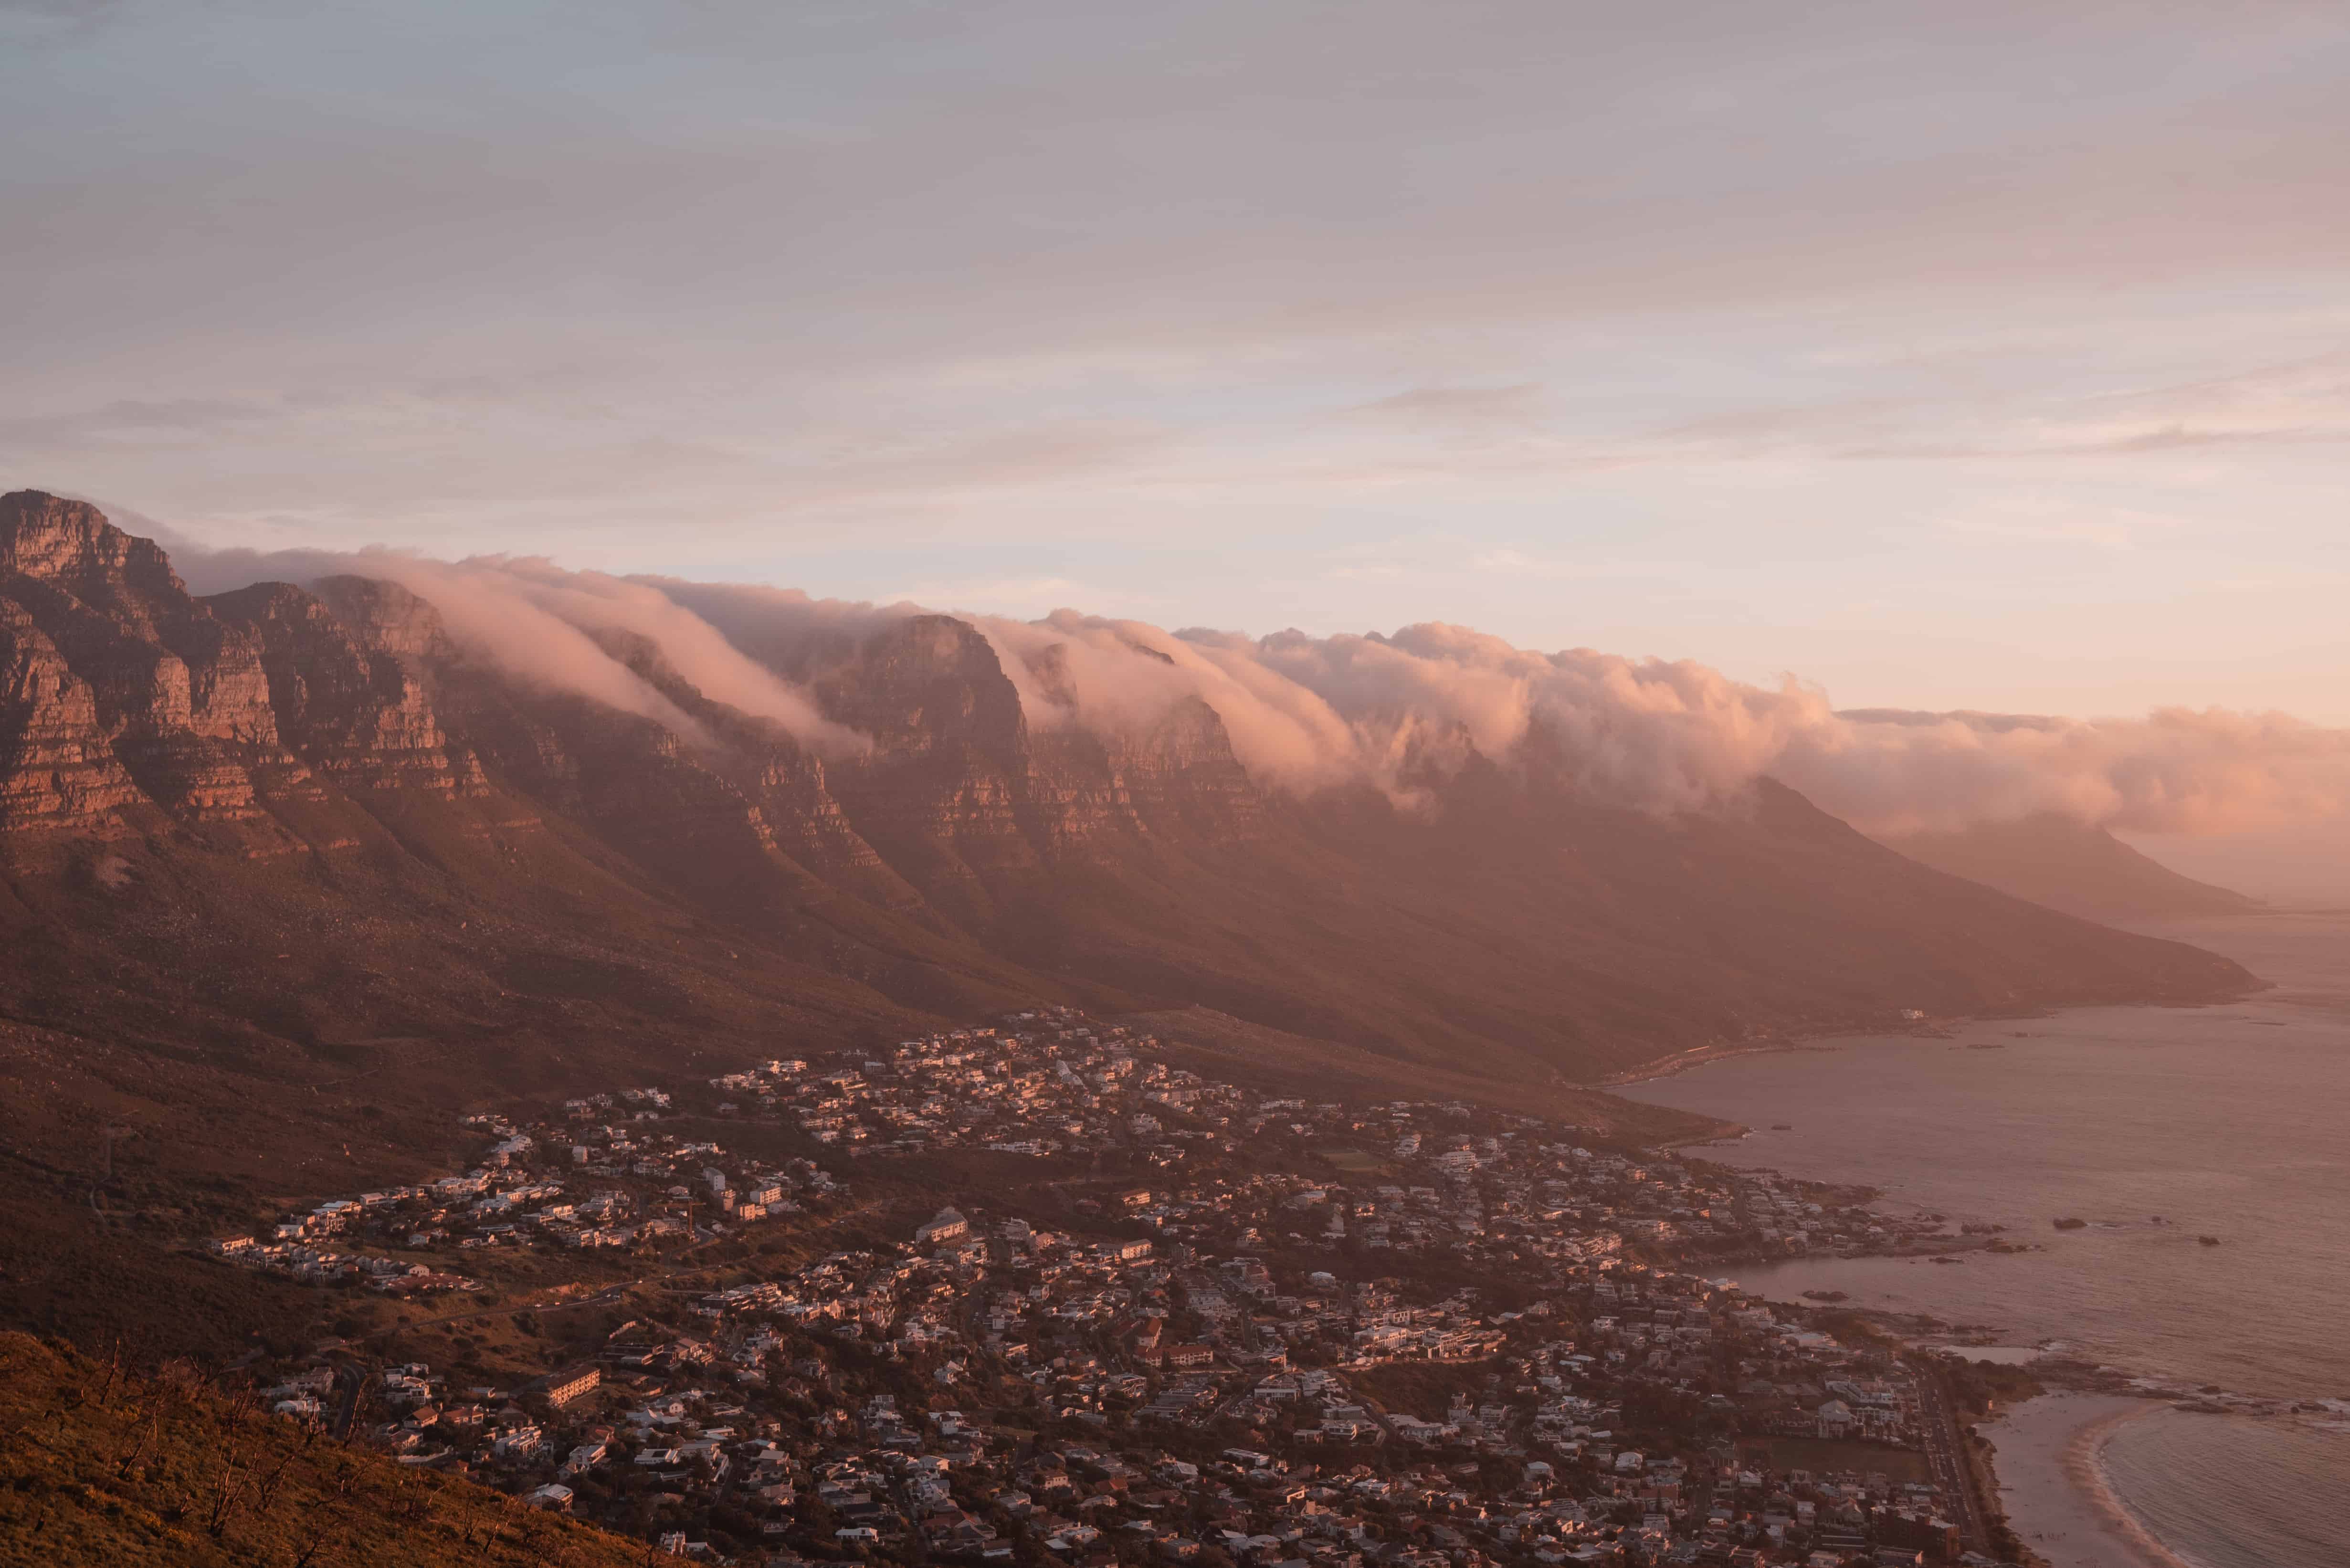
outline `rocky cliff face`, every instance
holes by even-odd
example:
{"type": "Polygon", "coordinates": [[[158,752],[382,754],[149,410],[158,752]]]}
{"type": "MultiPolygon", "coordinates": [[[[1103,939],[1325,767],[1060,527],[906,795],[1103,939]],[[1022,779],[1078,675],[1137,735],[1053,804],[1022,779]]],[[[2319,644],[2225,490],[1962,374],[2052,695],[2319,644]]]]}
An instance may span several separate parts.
{"type": "Polygon", "coordinates": [[[1052,710],[1033,725],[993,646],[974,628],[944,616],[922,616],[891,624],[817,680],[828,716],[875,739],[873,753],[832,770],[848,815],[877,840],[899,844],[964,877],[1050,866],[1065,857],[1102,853],[1116,837],[1188,836],[1227,844],[1243,842],[1263,821],[1264,799],[1235,760],[1221,719],[1206,703],[1187,699],[1150,733],[1108,742],[1073,722],[1074,697],[1055,646],[1029,660],[1052,710]]]}
{"type": "MultiPolygon", "coordinates": [[[[266,771],[291,773],[296,766],[281,745],[256,639],[222,621],[187,593],[158,545],[123,534],[89,505],[26,491],[0,497],[0,597],[11,600],[92,697],[94,727],[143,794],[168,809],[196,820],[240,819],[256,815],[256,775],[266,771]]],[[[74,825],[79,813],[51,819],[74,825]]]]}
{"type": "Polygon", "coordinates": [[[0,598],[0,830],[74,827],[100,831],[118,826],[121,808],[142,797],[115,753],[99,722],[96,698],[88,681],[78,676],[26,610],[12,601],[0,598]]]}
{"type": "Polygon", "coordinates": [[[369,649],[391,657],[411,672],[444,667],[457,657],[438,610],[401,585],[380,579],[338,574],[311,584],[311,590],[359,642],[369,649]]]}
{"type": "Polygon", "coordinates": [[[1245,842],[1264,828],[1266,802],[1232,753],[1222,720],[1205,701],[1185,698],[1149,733],[1113,742],[1072,723],[1035,732],[1032,743],[1034,785],[1050,842],[1059,850],[1080,854],[1106,835],[1130,834],[1149,837],[1245,842]]]}
{"type": "MultiPolygon", "coordinates": [[[[805,750],[783,725],[708,698],[682,676],[651,640],[638,634],[607,629],[595,638],[609,655],[636,673],[703,728],[714,743],[701,754],[700,762],[743,799],[763,827],[766,844],[803,864],[847,873],[870,872],[884,866],[880,857],[848,820],[830,788],[825,763],[805,750]]],[[[903,894],[903,885],[886,876],[878,885],[903,894]]]]}
{"type": "Polygon", "coordinates": [[[369,647],[318,598],[289,584],[263,583],[202,601],[220,621],[244,633],[257,650],[278,735],[312,767],[349,787],[409,788],[448,794],[470,771],[452,763],[450,743],[421,683],[387,647],[369,647]]]}
{"type": "Polygon", "coordinates": [[[738,650],[799,682],[866,745],[818,758],[776,723],[710,698],[643,638],[607,630],[598,644],[691,721],[670,724],[513,679],[453,641],[432,606],[398,585],[349,576],[193,598],[160,552],[82,504],[28,491],[0,498],[0,917],[61,944],[41,966],[0,967],[0,1002],[112,1028],[61,976],[115,975],[152,1033],[196,1013],[292,1037],[433,1031],[542,1006],[558,1035],[595,1008],[626,1033],[702,1016],[768,1017],[781,996],[871,1019],[908,1009],[951,1016],[1025,997],[1077,997],[1103,1006],[1207,1003],[1255,1021],[1424,1059],[1477,1059],[1523,1075],[1605,1070],[1692,1044],[1883,1022],[1903,1007],[1937,1012],[2229,993],[2249,978],[2210,954],[2106,930],[1933,872],[1863,840],[1782,790],[1739,816],[1669,821],[1579,800],[1567,742],[1538,733],[1507,769],[1475,756],[1464,735],[1426,738],[1421,781],[1436,809],[1399,813],[1377,794],[1299,804],[1248,779],[1212,707],[1190,699],[1146,732],[1108,739],[1085,725],[1057,648],[1028,656],[1033,713],[981,631],[950,616],[912,616],[738,650]],[[292,925],[322,937],[306,983],[255,971],[254,950],[305,950],[292,925]],[[638,971],[687,934],[702,946],[702,967],[652,982],[638,971]]]}

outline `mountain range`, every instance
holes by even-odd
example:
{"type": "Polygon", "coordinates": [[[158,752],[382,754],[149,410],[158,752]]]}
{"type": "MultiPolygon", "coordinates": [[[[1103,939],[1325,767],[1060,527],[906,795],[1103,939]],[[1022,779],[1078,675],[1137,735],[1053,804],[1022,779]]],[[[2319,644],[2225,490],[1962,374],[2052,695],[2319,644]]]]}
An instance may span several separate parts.
{"type": "MultiPolygon", "coordinates": [[[[398,1126],[435,1106],[577,1079],[731,1064],[807,1040],[856,1041],[1044,999],[1116,1012],[1200,1006],[1353,1054],[1513,1083],[1584,1084],[1678,1052],[1934,1016],[2115,1002],[2213,1000],[2255,983],[2229,960],[2060,913],[1896,854],[1767,778],[1706,812],[1601,805],[1574,788],[1566,739],[1536,727],[1509,757],[1469,756],[1428,781],[1433,808],[1408,808],[1365,786],[1300,796],[1252,780],[1212,707],[1195,700],[1123,737],[1035,721],[988,638],[953,616],[911,614],[811,649],[732,634],[870,746],[827,762],[781,726],[699,691],[646,636],[604,629],[597,648],[674,705],[668,720],[522,678],[453,639],[433,603],[390,581],[347,575],[192,596],[162,550],[79,502],[24,491],[0,501],[0,1043],[63,1074],[0,1129],[21,1145],[93,1137],[99,1123],[278,1129],[259,1158],[321,1158],[297,1125],[398,1126]]],[[[1050,649],[1022,672],[1031,689],[1053,690],[1050,649]]]]}

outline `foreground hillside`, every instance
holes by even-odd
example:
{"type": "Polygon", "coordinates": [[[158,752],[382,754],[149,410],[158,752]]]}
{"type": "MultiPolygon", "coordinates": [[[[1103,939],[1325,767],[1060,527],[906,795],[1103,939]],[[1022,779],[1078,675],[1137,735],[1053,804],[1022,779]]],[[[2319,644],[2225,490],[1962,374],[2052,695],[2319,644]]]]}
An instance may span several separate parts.
{"type": "Polygon", "coordinates": [[[458,1480],[408,1468],[266,1413],[251,1396],[229,1397],[184,1369],[144,1378],[20,1334],[0,1334],[0,1563],[34,1568],[109,1568],[139,1562],[197,1568],[255,1563],[307,1568],[380,1564],[430,1568],[443,1564],[619,1565],[644,1562],[644,1545],[522,1507],[515,1500],[458,1480]]]}

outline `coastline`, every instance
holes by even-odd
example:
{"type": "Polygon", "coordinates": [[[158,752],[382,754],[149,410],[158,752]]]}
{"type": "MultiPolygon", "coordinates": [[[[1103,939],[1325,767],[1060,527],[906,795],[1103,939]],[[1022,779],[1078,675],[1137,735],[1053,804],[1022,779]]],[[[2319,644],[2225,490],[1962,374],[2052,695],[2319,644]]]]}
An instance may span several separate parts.
{"type": "MultiPolygon", "coordinates": [[[[1800,1129],[1780,1138],[1690,1140],[1675,1149],[1801,1179],[1881,1185],[1932,1210],[2036,1228],[2061,1215],[2196,1214],[2206,1166],[2224,1168],[2262,1190],[2259,1214],[2304,1226],[2308,1205],[2294,1152],[2335,1148],[2303,1116],[2285,1138],[2259,1088],[2307,1085],[2306,1057],[2333,1042],[2350,986],[2334,919],[2285,919],[2205,922],[2176,935],[2240,960],[2264,981],[2228,1002],[2144,1003],[2098,1018],[2113,1005],[2054,1008],[2014,1030],[2043,1044],[1978,1058],[1903,1049],[1881,1062],[1736,1064],[1731,1058],[1885,1044],[2004,1040],[2005,1020],[1961,1018],[1876,1034],[1824,1033],[1686,1052],[1621,1072],[1610,1088],[1696,1113],[1800,1129]],[[2147,1163],[2100,1140],[2096,1119],[2031,1124],[2077,1106],[2062,1067],[2078,1062],[2077,1076],[2152,1061],[2168,1072],[2133,1107],[2152,1124],[2177,1134],[2184,1106],[2200,1137],[2233,1136],[2218,1152],[2147,1163]],[[1898,1130],[1909,1106],[1944,1093],[1981,1138],[1949,1149],[1938,1126],[1931,1180],[1908,1179],[1912,1152],[1888,1135],[1826,1153],[1825,1124],[1867,1120],[1881,1104],[1898,1130]],[[2168,1083],[2201,1085],[2219,1053],[2233,1065],[2191,1100],[2156,1091],[2168,1083]],[[2040,1171],[2031,1164],[2048,1147],[2078,1144],[2077,1167],[2040,1171]],[[1692,1068],[1724,1064],[1714,1089],[1692,1068]],[[2105,1180],[2107,1156],[2130,1179],[2105,1180]],[[2016,1163],[1982,1158],[2012,1145],[2016,1163]],[[2035,1137],[2009,1134],[2020,1114],[2035,1137]]],[[[2210,1210],[2171,1231],[2124,1226],[2042,1241],[2048,1258],[1900,1276],[1877,1262],[1810,1258],[1746,1285],[1791,1304],[1806,1285],[1848,1290],[1852,1307],[1880,1313],[1898,1337],[1917,1342],[1924,1321],[1950,1319],[2019,1346],[2063,1337],[2074,1367],[2051,1368],[2050,1391],[1974,1424],[1977,1497],[2013,1532],[2012,1554],[2046,1568],[2215,1568],[2216,1563],[2346,1563],[2342,1520],[2304,1503],[2314,1477],[2340,1476],[2341,1452],[2293,1445],[2289,1427],[2222,1434],[2171,1411],[2179,1404],[2258,1417],[2301,1410],[2311,1385],[2279,1376],[2324,1308],[2305,1269],[2284,1276],[2285,1326],[2251,1344],[2225,1337],[2226,1303],[2209,1301],[2207,1255],[2164,1245],[2223,1224],[2210,1210]],[[2171,1307],[2104,1345],[2074,1345],[2066,1326],[2096,1331],[2089,1315],[2137,1291],[2171,1307]],[[2208,1384],[2253,1390],[2206,1403],[2191,1392],[2208,1384]],[[2131,1379],[2115,1368],[2163,1367],[2161,1378],[2131,1379]],[[2259,1484],[2222,1486],[2217,1473],[2259,1484]],[[2202,1353],[2225,1338],[2227,1356],[2202,1353]]],[[[2278,1242],[2250,1225],[2225,1237],[2244,1252],[2218,1254],[2230,1265],[2278,1242]]],[[[2339,1382],[2339,1367],[2327,1360],[2322,1381],[2339,1382]]]]}
{"type": "Polygon", "coordinates": [[[2139,1409],[2121,1412],[2080,1429],[2067,1448],[2064,1464],[2065,1477],[2132,1548],[2158,1568],[2196,1568],[2193,1564],[2161,1542],[2123,1503],[2101,1459],[2106,1443],[2123,1425],[2147,1417],[2163,1407],[2148,1400],[2139,1409]]]}
{"type": "Polygon", "coordinates": [[[2068,1013],[2123,1007],[2196,1012],[2235,1004],[2280,987],[2283,982],[2254,976],[2251,983],[2239,990],[2191,1001],[2152,997],[2116,1001],[2062,1002],[1942,1016],[1889,1021],[1874,1029],[1864,1026],[1825,1028],[1740,1044],[1696,1046],[1638,1063],[1577,1086],[1609,1091],[1671,1078],[1699,1067],[1742,1057],[1835,1049],[1846,1044],[1875,1043],[1895,1038],[1951,1039],[1956,1030],[1985,1023],[2024,1023],[2057,1019],[2068,1013]]]}
{"type": "Polygon", "coordinates": [[[1704,1065],[1746,1056],[1781,1054],[1826,1048],[1827,1043],[1846,1036],[1824,1035],[1813,1039],[1779,1041],[1735,1046],[1699,1046],[1668,1056],[1650,1059],[1593,1082],[1588,1086],[1602,1090],[1612,1090],[1670,1078],[1704,1065]]]}
{"type": "Polygon", "coordinates": [[[1992,1446],[1990,1465],[1997,1489],[1997,1504],[2018,1541],[2052,1568],[2199,1568],[2163,1544],[2121,1503],[2099,1459],[2104,1446],[2121,1427],[2166,1408],[2161,1401],[2132,1397],[2054,1392],[2023,1402],[1977,1428],[1992,1446]]]}
{"type": "MultiPolygon", "coordinates": [[[[1950,1039],[1953,1029],[1978,1023],[2040,1020],[2059,1016],[2067,1008],[2051,1008],[2027,1012],[2000,1012],[1891,1023],[1880,1029],[1831,1029],[1733,1045],[1698,1046],[1641,1062],[1593,1081],[1583,1086],[1607,1091],[1672,1078],[1700,1067],[1742,1057],[1834,1051],[1847,1044],[1874,1043],[1894,1038],[1950,1039]]],[[[2216,1003],[2176,1003],[2150,1001],[2109,1005],[2199,1008],[2216,1003]]]]}

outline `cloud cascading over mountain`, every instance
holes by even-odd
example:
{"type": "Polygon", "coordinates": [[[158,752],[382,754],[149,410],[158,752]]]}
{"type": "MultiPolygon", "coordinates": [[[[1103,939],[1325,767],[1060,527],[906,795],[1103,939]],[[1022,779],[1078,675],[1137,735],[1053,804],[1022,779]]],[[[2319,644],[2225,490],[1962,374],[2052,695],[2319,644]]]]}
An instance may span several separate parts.
{"type": "MultiPolygon", "coordinates": [[[[1431,622],[1355,636],[1177,630],[1063,609],[1037,621],[954,612],[991,644],[1033,730],[1073,728],[1116,739],[1149,734],[1187,699],[1213,709],[1253,781],[1295,795],[1367,784],[1408,809],[1436,809],[1430,787],[1476,758],[1508,764],[1534,740],[1565,775],[1596,800],[1669,813],[1731,802],[1756,777],[1775,776],[1866,831],[1894,836],[2052,814],[2098,827],[2157,834],[2222,834],[2327,818],[2350,811],[2350,734],[2280,714],[2165,708],[2138,718],[2089,718],[1834,708],[1829,694],[1790,675],[1773,688],[1743,683],[1693,661],[1628,658],[1586,649],[1532,651],[1470,628],[1431,622]]],[[[705,694],[778,722],[820,757],[853,755],[868,739],[825,714],[811,685],[879,626],[928,612],[922,606],[821,599],[794,589],[569,571],[544,559],[484,556],[448,563],[397,552],[202,555],[182,545],[179,556],[206,586],[348,571],[395,579],[439,607],[458,642],[514,676],[659,720],[689,744],[709,744],[698,723],[594,640],[614,628],[646,637],[705,694]]]]}
{"type": "MultiPolygon", "coordinates": [[[[971,1014],[1020,997],[1079,996],[1128,1011],[1193,1003],[1395,1058],[1464,1060],[1503,1078],[1604,1073],[1688,1045],[1995,1009],[2237,994],[2251,978],[2217,956],[2039,908],[2002,879],[1874,844],[1803,793],[1874,826],[2005,812],[2201,822],[2306,805],[2334,779],[2324,735],[2209,718],[2115,726],[1838,715],[1816,690],[1743,686],[1700,665],[1528,650],[1433,624],[1380,636],[1245,638],[1058,612],[1033,622],[820,599],[780,588],[568,572],[539,559],[437,561],[384,551],[275,559],[167,553],[81,503],[25,491],[0,498],[0,849],[19,965],[0,965],[0,1005],[78,1030],[139,1028],[159,1004],[202,1011],[224,1038],[371,1039],[448,1032],[577,1051],[585,1020],[615,1052],[665,1038],[971,1014]]],[[[2106,888],[2150,887],[2175,905],[2225,893],[2163,885],[2102,833],[2055,836],[2106,888]]]]}

